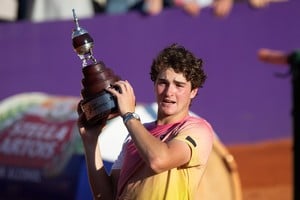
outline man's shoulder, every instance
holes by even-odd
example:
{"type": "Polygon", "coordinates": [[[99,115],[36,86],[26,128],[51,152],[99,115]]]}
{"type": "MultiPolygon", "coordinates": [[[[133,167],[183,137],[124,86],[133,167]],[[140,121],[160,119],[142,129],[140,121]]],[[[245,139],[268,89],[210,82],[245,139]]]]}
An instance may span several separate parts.
{"type": "Polygon", "coordinates": [[[197,116],[189,116],[185,119],[184,123],[187,124],[193,124],[201,126],[205,125],[210,127],[211,129],[211,125],[210,124],[205,118],[197,116]]]}
{"type": "Polygon", "coordinates": [[[211,125],[208,121],[201,117],[195,116],[189,116],[182,125],[181,130],[181,134],[188,134],[197,135],[202,133],[202,134],[206,133],[211,136],[214,135],[214,131],[211,125]]]}

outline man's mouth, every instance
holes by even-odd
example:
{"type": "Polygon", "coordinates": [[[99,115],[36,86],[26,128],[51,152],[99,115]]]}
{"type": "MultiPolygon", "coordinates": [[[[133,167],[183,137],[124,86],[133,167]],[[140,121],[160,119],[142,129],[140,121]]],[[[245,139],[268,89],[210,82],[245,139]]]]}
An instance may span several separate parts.
{"type": "Polygon", "coordinates": [[[172,100],[168,99],[164,99],[163,102],[164,103],[166,103],[175,104],[176,102],[172,100]]]}

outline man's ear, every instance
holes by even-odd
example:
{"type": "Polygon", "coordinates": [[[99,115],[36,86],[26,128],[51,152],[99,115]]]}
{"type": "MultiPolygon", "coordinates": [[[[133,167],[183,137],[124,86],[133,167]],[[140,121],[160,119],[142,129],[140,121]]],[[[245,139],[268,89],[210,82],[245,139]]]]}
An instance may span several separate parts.
{"type": "Polygon", "coordinates": [[[197,96],[198,92],[198,88],[196,88],[192,90],[190,96],[191,99],[195,98],[197,96]]]}

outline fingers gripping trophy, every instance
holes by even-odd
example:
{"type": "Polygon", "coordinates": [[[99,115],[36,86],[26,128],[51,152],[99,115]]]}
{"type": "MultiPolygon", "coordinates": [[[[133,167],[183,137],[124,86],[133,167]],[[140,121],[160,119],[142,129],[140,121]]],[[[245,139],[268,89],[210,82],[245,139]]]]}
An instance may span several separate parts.
{"type": "Polygon", "coordinates": [[[81,95],[82,99],[80,103],[80,106],[85,115],[88,124],[91,125],[108,120],[119,115],[118,112],[118,108],[116,99],[108,92],[105,89],[109,87],[113,87],[114,83],[120,79],[120,77],[114,74],[114,73],[110,68],[106,67],[102,61],[98,61],[94,58],[92,50],[94,45],[94,41],[87,31],[79,26],[79,22],[74,9],[73,10],[73,15],[74,21],[76,26],[72,33],[72,43],[74,50],[82,61],[82,71],[83,75],[81,95]]]}

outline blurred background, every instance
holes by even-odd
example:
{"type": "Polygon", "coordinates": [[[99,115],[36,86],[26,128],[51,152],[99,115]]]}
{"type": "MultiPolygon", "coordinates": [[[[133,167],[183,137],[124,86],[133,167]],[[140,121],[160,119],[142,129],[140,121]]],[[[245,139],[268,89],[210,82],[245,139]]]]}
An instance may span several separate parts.
{"type": "MultiPolygon", "coordinates": [[[[75,9],[81,27],[87,30],[93,38],[95,45],[93,50],[95,58],[102,61],[123,79],[130,81],[134,87],[141,115],[150,120],[154,116],[151,110],[154,99],[149,73],[152,60],[162,48],[172,43],[182,44],[204,60],[204,67],[208,76],[207,82],[200,91],[191,108],[192,112],[207,119],[211,123],[222,145],[235,158],[240,184],[231,183],[230,189],[241,190],[243,199],[293,199],[293,153],[292,86],[289,66],[265,64],[257,58],[257,51],[262,48],[276,49],[289,53],[299,48],[300,22],[299,1],[293,0],[239,0],[191,1],[125,0],[48,0],[0,0],[0,42],[2,47],[0,51],[0,184],[0,199],[91,199],[82,149],[75,124],[77,115],[75,109],[80,98],[82,73],[80,59],[73,50],[71,36],[75,26],[71,9],[75,9]]],[[[105,147],[108,170],[115,157],[111,152],[119,146],[105,147]]],[[[121,142],[122,136],[112,135],[108,129],[104,140],[121,142]]],[[[232,172],[228,170],[226,179],[232,179],[232,172]]],[[[221,152],[218,156],[222,160],[224,156],[221,152]]]]}

